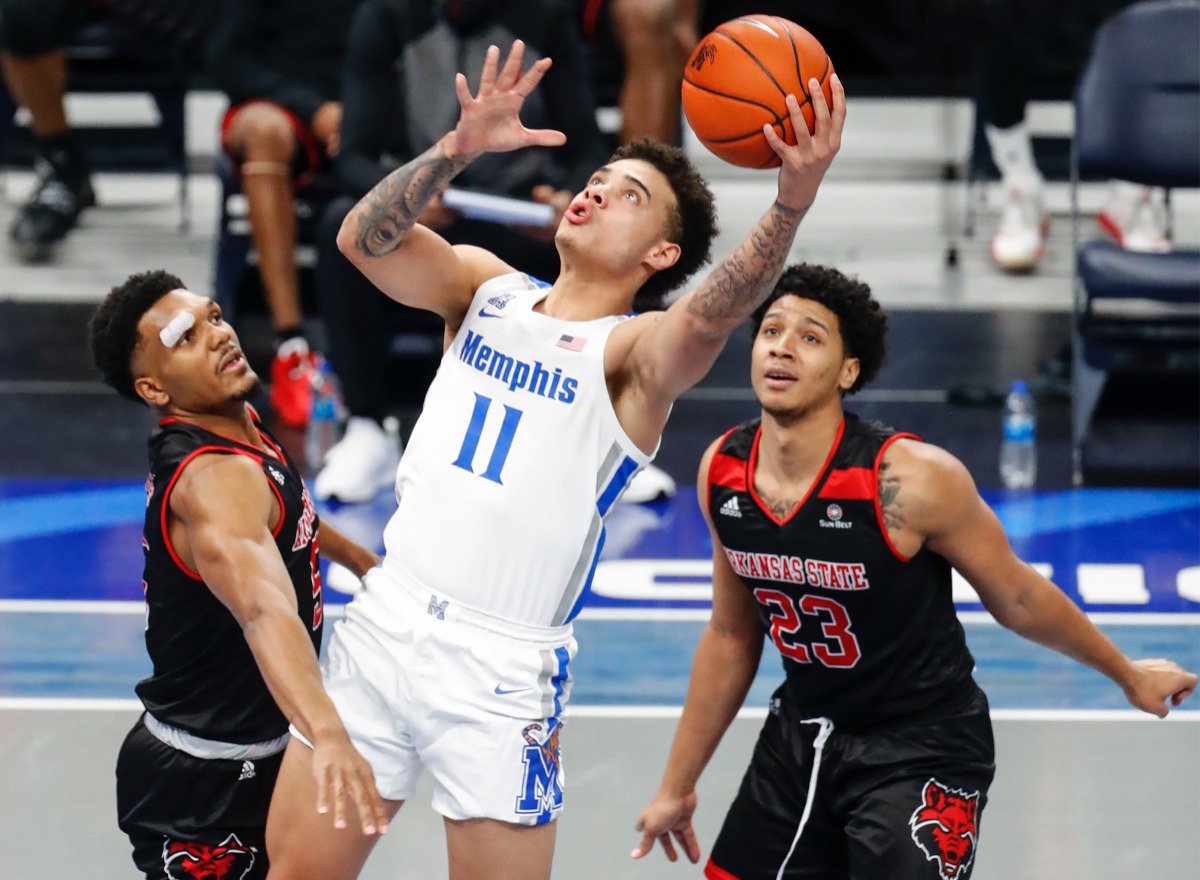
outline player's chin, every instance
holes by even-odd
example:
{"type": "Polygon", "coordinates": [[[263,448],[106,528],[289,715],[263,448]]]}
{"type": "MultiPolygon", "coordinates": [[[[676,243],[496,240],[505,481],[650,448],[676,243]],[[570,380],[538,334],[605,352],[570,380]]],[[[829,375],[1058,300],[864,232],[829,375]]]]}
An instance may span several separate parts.
{"type": "Polygon", "coordinates": [[[256,373],[248,368],[246,374],[238,378],[231,391],[231,398],[238,402],[248,402],[257,396],[261,389],[261,382],[256,373]]]}

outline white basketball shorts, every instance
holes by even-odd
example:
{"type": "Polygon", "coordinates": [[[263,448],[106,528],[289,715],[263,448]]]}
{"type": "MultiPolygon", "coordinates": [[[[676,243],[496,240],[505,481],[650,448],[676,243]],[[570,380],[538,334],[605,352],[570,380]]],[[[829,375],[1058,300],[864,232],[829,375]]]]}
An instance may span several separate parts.
{"type": "Polygon", "coordinates": [[[322,665],[323,682],[356,748],[371,765],[380,794],[388,800],[408,800],[422,771],[428,769],[434,782],[433,809],[450,819],[486,818],[531,826],[554,820],[562,808],[565,779],[558,743],[572,681],[568,668],[577,648],[570,626],[544,628],[512,623],[464,606],[449,597],[400,582],[377,568],[364,579],[365,588],[347,607],[346,618],[335,625],[322,665]]]}

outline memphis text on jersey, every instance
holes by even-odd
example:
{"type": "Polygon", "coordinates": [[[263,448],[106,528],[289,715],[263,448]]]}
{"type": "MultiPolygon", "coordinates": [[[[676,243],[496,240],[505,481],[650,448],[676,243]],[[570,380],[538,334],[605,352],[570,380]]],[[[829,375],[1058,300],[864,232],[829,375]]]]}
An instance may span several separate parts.
{"type": "Polygon", "coordinates": [[[744,552],[726,548],[725,552],[734,571],[743,578],[775,581],[835,590],[849,590],[856,591],[870,589],[863,563],[830,562],[811,558],[806,560],[801,557],[760,552],[744,552]]]}
{"type": "Polygon", "coordinates": [[[523,390],[536,395],[571,405],[576,399],[579,379],[564,375],[561,368],[547,369],[539,360],[531,363],[510,356],[486,344],[482,335],[469,330],[459,355],[461,360],[480,372],[508,385],[510,391],[523,390]]]}

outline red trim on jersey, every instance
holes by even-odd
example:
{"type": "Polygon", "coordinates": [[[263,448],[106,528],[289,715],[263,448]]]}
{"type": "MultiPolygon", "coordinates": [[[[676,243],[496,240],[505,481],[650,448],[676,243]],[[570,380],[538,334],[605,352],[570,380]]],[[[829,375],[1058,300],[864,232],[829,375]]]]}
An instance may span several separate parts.
{"type": "Polygon", "coordinates": [[[286,462],[285,455],[280,447],[256,425],[256,430],[260,437],[269,448],[268,451],[282,462],[286,462]]]}
{"type": "Polygon", "coordinates": [[[844,416],[839,425],[836,437],[819,472],[802,499],[783,520],[778,519],[761,500],[755,488],[754,479],[762,431],[761,424],[757,430],[753,442],[750,456],[746,468],[746,476],[749,494],[767,517],[781,527],[791,520],[798,511],[804,507],[815,489],[821,482],[841,442],[845,426],[844,416]]]}
{"type": "Polygon", "coordinates": [[[717,866],[710,858],[706,864],[704,870],[704,875],[707,880],[741,880],[737,876],[717,866]]]}
{"type": "Polygon", "coordinates": [[[587,0],[583,9],[581,19],[581,31],[585,39],[590,40],[594,40],[597,35],[597,21],[600,10],[602,6],[602,0],[587,0]]]}
{"type": "MultiPolygon", "coordinates": [[[[214,445],[200,447],[187,455],[177,467],[163,495],[160,510],[160,530],[164,544],[172,560],[183,573],[194,580],[202,581],[202,577],[186,566],[177,554],[170,539],[167,521],[167,515],[170,495],[183,470],[193,459],[202,454],[212,453],[242,455],[255,461],[262,467],[263,459],[247,451],[214,445]]],[[[264,475],[268,484],[277,497],[280,509],[278,521],[273,528],[271,537],[276,538],[281,530],[286,517],[286,511],[281,494],[273,481],[264,475]]]]}
{"type": "MultiPolygon", "coordinates": [[[[714,481],[712,466],[719,455],[722,460],[721,468],[725,467],[724,460],[729,460],[740,466],[742,463],[738,460],[719,452],[729,436],[738,428],[736,426],[726,431],[717,441],[713,455],[710,459],[704,490],[704,510],[707,511],[711,503],[711,486],[714,481]]],[[[743,484],[739,485],[723,482],[718,484],[737,490],[745,491],[743,475],[743,484]]]]}
{"type": "Polygon", "coordinates": [[[709,468],[709,483],[741,492],[747,491],[746,461],[742,460],[717,452],[712,457],[709,468]]]}
{"type": "Polygon", "coordinates": [[[192,426],[251,451],[255,456],[265,452],[273,458],[286,463],[286,459],[277,445],[267,439],[263,432],[259,430],[256,423],[255,430],[266,443],[268,448],[264,450],[247,443],[191,421],[174,417],[161,418],[158,425],[163,426],[173,423],[178,423],[192,426]]]}
{"type": "Polygon", "coordinates": [[[864,466],[832,470],[818,495],[819,498],[833,498],[845,500],[871,500],[875,493],[872,470],[864,466]]]}
{"type": "Polygon", "coordinates": [[[885,452],[892,443],[900,439],[912,439],[920,442],[921,438],[917,435],[910,433],[897,433],[886,439],[877,454],[872,473],[874,492],[874,506],[879,527],[884,539],[892,553],[903,562],[909,562],[912,557],[906,556],[898,550],[892,541],[883,518],[880,500],[878,492],[878,474],[885,452]]]}

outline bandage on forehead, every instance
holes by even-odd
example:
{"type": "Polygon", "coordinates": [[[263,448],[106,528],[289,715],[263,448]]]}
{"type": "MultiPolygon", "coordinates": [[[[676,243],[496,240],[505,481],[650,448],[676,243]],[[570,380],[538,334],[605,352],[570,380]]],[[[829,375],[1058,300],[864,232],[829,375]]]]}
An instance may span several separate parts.
{"type": "Polygon", "coordinates": [[[163,345],[168,348],[174,347],[180,340],[184,334],[195,325],[195,317],[190,311],[179,311],[167,325],[160,330],[159,337],[163,345]]]}

